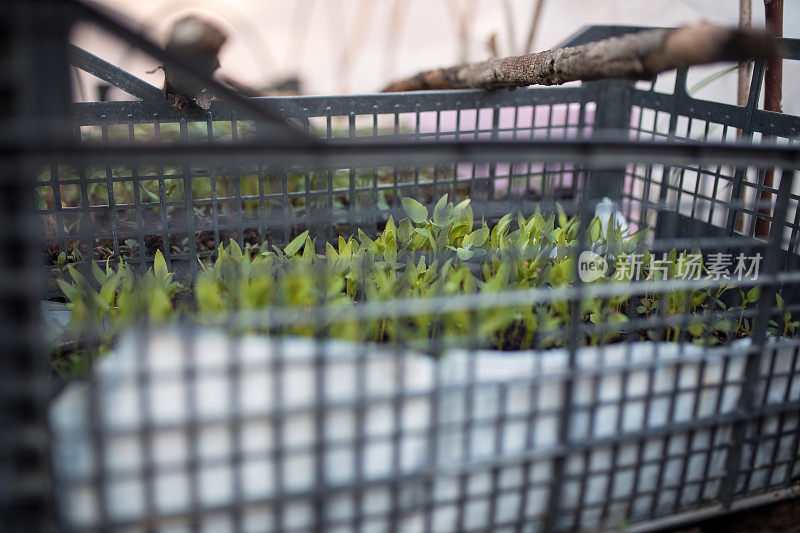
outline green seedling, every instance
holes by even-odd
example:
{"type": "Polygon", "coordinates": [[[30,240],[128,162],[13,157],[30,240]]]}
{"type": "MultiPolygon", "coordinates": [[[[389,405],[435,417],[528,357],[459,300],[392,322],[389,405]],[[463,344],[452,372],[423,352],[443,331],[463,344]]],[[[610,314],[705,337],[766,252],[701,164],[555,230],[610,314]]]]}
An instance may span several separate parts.
{"type": "Polygon", "coordinates": [[[781,320],[781,324],[774,320],[770,320],[768,324],[768,330],[776,336],[789,337],[793,337],[800,326],[800,321],[792,319],[792,315],[786,308],[784,300],[778,293],[775,294],[777,306],[781,320]]]}
{"type": "MultiPolygon", "coordinates": [[[[586,236],[581,244],[579,217],[569,216],[559,207],[557,213],[508,213],[493,224],[476,220],[468,199],[455,205],[445,195],[438,199],[431,210],[410,197],[400,200],[408,217],[396,221],[389,217],[382,232],[373,236],[357,228],[354,236],[326,243],[319,248],[309,231],[303,231],[282,248],[273,246],[271,250],[241,247],[234,241],[220,247],[215,262],[201,263],[196,278],[179,284],[160,251],[156,253],[152,270],[136,275],[125,262],[90,263],[91,280],[72,266],[68,254],[59,255],[56,262],[58,284],[72,308],[72,332],[88,348],[74,353],[57,367],[67,377],[89,368],[94,357],[107,350],[123,328],[146,321],[164,323],[183,317],[206,324],[231,326],[231,313],[279,308],[297,313],[297,323],[280,329],[250,326],[253,333],[308,335],[320,334],[361,342],[403,341],[417,347],[461,344],[506,349],[547,348],[566,345],[565,333],[576,320],[584,333],[576,340],[580,344],[598,345],[625,339],[679,341],[714,344],[750,334],[752,327],[745,314],[759,300],[759,290],[741,291],[741,305],[730,311],[721,299],[728,286],[692,291],[641,291],[636,295],[574,300],[555,298],[529,305],[503,305],[502,294],[519,289],[563,289],[575,284],[576,252],[587,245],[624,263],[633,253],[642,254],[641,274],[646,284],[685,276],[690,252],[673,250],[657,257],[645,249],[646,228],[634,233],[623,232],[619,226],[604,228],[596,217],[583,226],[586,236]],[[421,299],[479,293],[497,304],[437,313],[411,313],[401,317],[377,314],[365,320],[353,318],[352,312],[362,302],[379,302],[390,307],[395,300],[421,299]],[[649,327],[639,330],[627,324],[664,316],[687,317],[682,323],[660,329],[649,327]],[[331,307],[331,318],[312,324],[302,318],[308,310],[322,306],[331,307]],[[738,323],[727,314],[738,312],[738,323]]],[[[782,323],[771,321],[770,332],[792,337],[799,328],[778,295],[782,323]]],[[[608,280],[623,284],[632,277],[614,279],[610,272],[608,280]]]]}

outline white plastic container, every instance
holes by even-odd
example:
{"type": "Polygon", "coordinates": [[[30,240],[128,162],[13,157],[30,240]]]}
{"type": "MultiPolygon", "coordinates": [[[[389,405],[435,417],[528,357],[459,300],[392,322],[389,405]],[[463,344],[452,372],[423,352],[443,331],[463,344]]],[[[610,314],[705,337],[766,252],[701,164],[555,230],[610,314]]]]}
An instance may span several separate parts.
{"type": "MultiPolygon", "coordinates": [[[[534,524],[548,508],[556,457],[566,448],[559,442],[561,420],[569,421],[561,509],[576,511],[583,502],[579,525],[593,529],[650,512],[667,513],[719,497],[732,425],[723,421],[737,411],[750,340],[711,349],[688,344],[642,342],[578,348],[571,371],[567,349],[515,352],[452,350],[437,360],[428,355],[378,346],[297,338],[276,339],[253,336],[233,339],[219,332],[169,329],[128,336],[96,368],[94,413],[87,383],[71,383],[53,405],[51,416],[58,501],[69,525],[89,529],[105,520],[121,526],[138,524],[153,515],[163,531],[184,531],[190,510],[199,511],[207,531],[232,531],[229,509],[238,506],[245,532],[277,529],[271,499],[286,496],[282,527],[302,529],[313,525],[312,491],[324,489],[324,517],[333,521],[353,518],[353,486],[359,484],[365,512],[376,512],[375,531],[386,529],[392,503],[389,480],[399,489],[399,522],[410,532],[423,528],[421,504],[434,505],[433,528],[437,531],[454,531],[461,511],[462,524],[490,529],[521,517],[534,524]],[[468,477],[468,504],[461,509],[451,503],[459,493],[459,473],[468,477]],[[489,524],[490,495],[494,494],[493,522],[489,524]],[[567,398],[565,384],[572,378],[572,393],[567,398]],[[194,474],[187,468],[193,458],[198,463],[194,474]],[[425,475],[434,475],[433,485],[425,485],[425,475]]],[[[761,357],[762,374],[772,370],[774,379],[760,380],[755,389],[755,405],[800,401],[800,380],[789,378],[800,371],[795,342],[771,340],[761,357]]],[[[786,464],[799,456],[790,439],[766,439],[741,459],[757,466],[777,461],[786,464]]],[[[750,489],[766,488],[780,481],[753,474],[750,489]]],[[[777,416],[763,424],[763,431],[777,432],[777,416]]],[[[784,429],[799,417],[784,415],[784,429]]]]}

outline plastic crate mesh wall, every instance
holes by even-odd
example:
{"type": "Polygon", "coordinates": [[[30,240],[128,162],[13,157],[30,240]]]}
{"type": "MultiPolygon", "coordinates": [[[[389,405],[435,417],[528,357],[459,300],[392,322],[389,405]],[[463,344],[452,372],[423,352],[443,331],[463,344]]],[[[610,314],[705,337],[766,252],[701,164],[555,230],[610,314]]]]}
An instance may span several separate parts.
{"type": "MultiPolygon", "coordinates": [[[[476,352],[451,352],[439,363],[400,344],[379,347],[312,340],[226,337],[218,332],[190,328],[164,332],[135,332],[119,342],[117,366],[99,366],[91,387],[73,387],[53,408],[59,495],[68,522],[89,527],[206,526],[220,530],[390,529],[403,526],[425,530],[541,530],[591,528],[625,515],[641,521],[795,485],[800,474],[800,396],[800,364],[796,341],[767,346],[755,357],[745,342],[713,351],[707,347],[657,348],[624,343],[601,350],[554,350],[531,357],[504,356],[476,369],[476,352]],[[737,411],[743,392],[753,393],[744,419],[737,411]]],[[[557,202],[578,213],[592,178],[602,177],[620,185],[612,195],[633,227],[652,227],[650,241],[665,251],[679,238],[709,238],[703,250],[735,247],[766,252],[766,242],[757,239],[756,217],[778,225],[784,252],[773,266],[786,272],[798,265],[798,190],[789,190],[785,219],[758,213],[757,197],[796,177],[796,170],[727,166],[632,164],[620,169],[584,168],[568,160],[554,163],[444,162],[439,164],[311,170],[301,162],[288,169],[262,164],[69,166],[56,163],[40,170],[36,190],[46,263],[64,252],[77,263],[114,257],[147,267],[160,249],[171,267],[196,268],[196,257],[211,257],[228,238],[242,245],[283,244],[307,228],[324,240],[360,229],[375,234],[390,213],[403,217],[399,197],[409,195],[429,205],[448,192],[453,202],[470,197],[479,213],[491,218],[516,207],[557,202]]],[[[461,91],[412,95],[268,99],[263,102],[310,133],[331,142],[383,137],[410,141],[575,138],[615,126],[634,139],[733,140],[738,133],[793,139],[798,131],[798,117],[764,115],[756,110],[694,101],[681,89],[681,74],[674,92],[665,94],[623,83],[497,92],[461,91]],[[624,106],[607,98],[609,87],[623,97],[624,106]]],[[[185,116],[161,102],[76,104],[75,137],[88,146],[137,143],[236,142],[252,134],[257,125],[218,102],[210,114],[185,116]]]]}
{"type": "MultiPolygon", "coordinates": [[[[569,162],[549,164],[531,162],[527,164],[447,164],[421,167],[349,168],[312,171],[299,164],[289,171],[272,169],[268,164],[242,167],[204,167],[188,164],[170,167],[121,165],[83,168],[55,165],[41,171],[36,192],[45,232],[45,253],[51,261],[61,252],[94,250],[96,260],[112,254],[134,264],[151,262],[156,249],[161,249],[169,262],[212,256],[218,245],[232,238],[241,244],[284,243],[308,226],[326,237],[355,225],[373,234],[389,212],[398,209],[400,196],[412,196],[427,204],[445,193],[458,200],[469,196],[476,201],[572,201],[581,180],[581,170],[569,162]]],[[[530,91],[504,92],[492,96],[470,91],[420,96],[381,96],[279,99],[269,103],[303,129],[324,139],[389,138],[422,142],[441,140],[570,138],[591,133],[596,105],[579,88],[538,92],[533,105],[530,91]]],[[[78,114],[83,119],[75,134],[85,143],[202,142],[216,143],[235,142],[252,134],[255,123],[220,111],[203,122],[192,122],[167,110],[166,118],[158,113],[129,114],[114,124],[105,116],[78,114]]]]}

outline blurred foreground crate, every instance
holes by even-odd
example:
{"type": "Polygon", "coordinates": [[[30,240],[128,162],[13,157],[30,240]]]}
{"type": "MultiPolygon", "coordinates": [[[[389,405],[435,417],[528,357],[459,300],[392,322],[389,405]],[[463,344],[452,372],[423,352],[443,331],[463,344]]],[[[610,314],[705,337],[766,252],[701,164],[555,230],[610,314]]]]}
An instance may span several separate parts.
{"type": "MultiPolygon", "coordinates": [[[[411,229],[433,243],[366,265],[352,263],[355,301],[338,308],[333,298],[317,305],[240,307],[233,313],[136,324],[104,345],[86,380],[74,379],[56,396],[44,365],[55,338],[30,335],[12,345],[16,359],[4,373],[3,436],[9,468],[0,494],[13,522],[29,529],[153,531],[563,531],[617,528],[645,531],[792,496],[800,486],[800,362],[793,318],[800,314],[798,138],[800,118],[757,109],[764,65],[756,64],[748,107],[696,100],[686,92],[686,71],[677,72],[672,85],[606,81],[547,89],[215,100],[210,111],[173,109],[142,81],[65,43],[66,28],[78,18],[103,26],[162,61],[157,49],[90,9],[69,2],[51,9],[63,32],[35,44],[21,32],[20,43],[55,62],[31,65],[31,74],[57,71],[67,80],[66,50],[73,63],[131,93],[138,101],[69,104],[69,93],[57,83],[32,96],[14,88],[29,104],[7,114],[25,135],[4,137],[9,199],[29,196],[34,175],[35,210],[8,209],[9,228],[35,228],[39,236],[16,233],[25,261],[9,261],[3,290],[9,317],[3,338],[38,330],[37,305],[52,324],[76,317],[39,300],[63,298],[66,263],[90,279],[123,262],[140,275],[155,264],[189,287],[217,258],[235,253],[279,259],[308,230],[315,250],[304,251],[326,296],[324,258],[352,236],[369,243],[409,214],[406,196],[429,208],[435,230],[451,216],[470,220],[466,231],[506,224],[491,240],[538,234],[537,248],[511,246],[484,264],[470,247],[447,249],[421,221],[411,229]],[[421,273],[405,300],[380,300],[362,280],[376,270],[403,273],[395,282],[411,284],[408,270],[435,271],[434,265],[473,273],[479,288],[461,295],[444,283],[427,297],[419,297],[421,273]],[[600,259],[617,273],[637,265],[611,237],[613,232],[639,235],[648,255],[645,279],[591,273],[600,259]],[[703,257],[699,276],[658,277],[654,261],[668,261],[672,249],[703,257]],[[515,266],[506,286],[487,290],[504,261],[515,266]],[[500,335],[482,333],[505,315],[515,319],[500,335]],[[551,278],[540,284],[530,265],[539,259],[551,278]],[[526,317],[542,331],[514,329],[526,317]],[[42,260],[48,268],[42,279],[31,275],[42,260]],[[48,105],[38,109],[33,96],[48,95],[48,105]],[[697,292],[718,297],[692,303],[697,292]]],[[[109,328],[102,313],[96,330],[70,331],[73,350],[86,349],[109,328]]],[[[570,39],[567,46],[623,33],[631,28],[591,27],[570,39]]],[[[38,10],[14,2],[14,14],[22,20],[38,10]]],[[[800,58],[799,42],[784,38],[792,60],[800,58]]]]}

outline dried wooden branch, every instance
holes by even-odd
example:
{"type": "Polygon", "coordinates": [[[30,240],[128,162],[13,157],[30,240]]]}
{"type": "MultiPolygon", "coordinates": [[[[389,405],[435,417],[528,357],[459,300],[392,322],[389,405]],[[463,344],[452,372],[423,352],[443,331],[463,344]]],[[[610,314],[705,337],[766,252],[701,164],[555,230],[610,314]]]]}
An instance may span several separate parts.
{"type": "Polygon", "coordinates": [[[461,5],[458,0],[448,0],[447,7],[451,14],[451,18],[457,22],[459,58],[460,62],[467,62],[469,53],[470,29],[475,17],[477,9],[477,0],[467,0],[461,5]]]}
{"type": "Polygon", "coordinates": [[[394,75],[397,57],[397,51],[403,25],[404,24],[409,3],[404,0],[395,0],[391,9],[391,13],[389,18],[384,49],[384,56],[383,65],[384,77],[387,78],[394,75]]]}
{"type": "MultiPolygon", "coordinates": [[[[745,106],[747,102],[753,66],[752,61],[740,61],[737,73],[737,105],[741,106],[745,106]]],[[[739,23],[738,27],[743,30],[749,30],[752,26],[752,0],[739,0],[739,23]]]]}
{"type": "MultiPolygon", "coordinates": [[[[224,32],[212,23],[191,15],[178,20],[173,26],[165,49],[194,67],[209,78],[219,66],[218,54],[221,47],[227,39],[224,32]]],[[[211,95],[199,81],[164,67],[165,77],[164,91],[167,99],[172,99],[172,105],[180,109],[193,99],[203,110],[209,110],[211,102],[211,95]]]]}
{"type": "Polygon", "coordinates": [[[545,0],[536,0],[525,44],[524,52],[527,54],[532,52],[533,44],[541,17],[542,10],[544,6],[545,0]]]}
{"type": "MultiPolygon", "coordinates": [[[[775,59],[767,62],[764,78],[764,109],[769,111],[782,112],[781,102],[782,98],[782,63],[780,59],[775,59]]],[[[779,37],[783,37],[783,26],[784,4],[783,0],[764,0],[765,8],[765,25],[772,35],[779,37]]],[[[770,232],[770,224],[769,219],[772,215],[772,194],[766,189],[760,192],[759,204],[759,212],[764,217],[756,217],[755,236],[767,240],[770,232]]],[[[764,187],[773,188],[774,169],[770,168],[765,171],[764,182],[764,187]]]]}
{"type": "Polygon", "coordinates": [[[422,72],[412,77],[392,83],[383,90],[389,92],[444,89],[481,88],[486,89],[520,87],[532,85],[555,85],[577,80],[585,81],[610,78],[627,79],[652,79],[662,71],[694,65],[723,61],[737,61],[750,58],[769,59],[781,56],[782,50],[774,38],[763,32],[741,30],[702,23],[675,29],[655,29],[571,47],[512,57],[490,59],[484,62],[422,72]]]}
{"type": "Polygon", "coordinates": [[[503,0],[502,5],[505,18],[507,36],[509,44],[509,53],[513,53],[517,50],[515,32],[515,20],[511,0],[503,0]]]}
{"type": "Polygon", "coordinates": [[[355,20],[351,29],[349,37],[342,50],[339,60],[337,73],[340,83],[340,88],[342,92],[348,92],[348,82],[350,71],[353,61],[363,48],[373,14],[376,3],[372,0],[362,0],[356,11],[355,20]]]}

